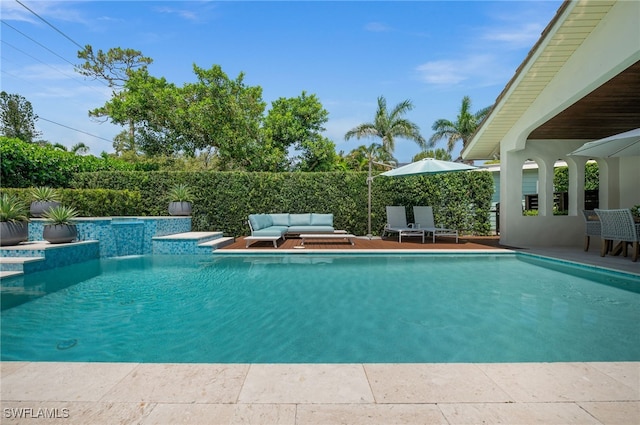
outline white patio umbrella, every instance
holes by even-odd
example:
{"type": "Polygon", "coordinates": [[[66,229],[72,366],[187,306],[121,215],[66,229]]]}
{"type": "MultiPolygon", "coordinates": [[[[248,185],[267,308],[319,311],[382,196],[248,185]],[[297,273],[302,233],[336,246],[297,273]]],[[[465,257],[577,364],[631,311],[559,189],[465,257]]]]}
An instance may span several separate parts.
{"type": "Polygon", "coordinates": [[[369,189],[368,208],[368,237],[372,238],[371,229],[371,183],[374,178],[380,176],[395,177],[399,177],[417,175],[434,174],[472,170],[478,168],[477,167],[462,163],[439,160],[432,158],[424,158],[424,159],[390,170],[373,177],[368,178],[369,189]]]}
{"type": "Polygon", "coordinates": [[[433,158],[426,158],[380,174],[384,176],[404,176],[430,174],[434,174],[450,172],[464,171],[469,170],[476,169],[477,167],[462,163],[438,160],[433,158]]]}
{"type": "Polygon", "coordinates": [[[640,127],[639,128],[629,131],[586,143],[578,149],[568,154],[570,155],[583,156],[598,158],[630,156],[640,156],[640,127]]]}

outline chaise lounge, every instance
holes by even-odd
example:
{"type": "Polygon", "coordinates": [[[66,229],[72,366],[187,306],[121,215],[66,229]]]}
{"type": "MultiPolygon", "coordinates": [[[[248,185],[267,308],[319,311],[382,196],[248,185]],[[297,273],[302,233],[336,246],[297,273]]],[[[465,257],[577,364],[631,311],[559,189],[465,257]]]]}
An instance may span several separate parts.
{"type": "Polygon", "coordinates": [[[456,243],[458,243],[459,237],[457,230],[444,228],[442,225],[436,226],[434,222],[433,209],[431,206],[413,206],[414,218],[414,226],[424,230],[427,233],[432,234],[434,244],[436,241],[436,237],[445,236],[450,236],[455,237],[456,243]]]}

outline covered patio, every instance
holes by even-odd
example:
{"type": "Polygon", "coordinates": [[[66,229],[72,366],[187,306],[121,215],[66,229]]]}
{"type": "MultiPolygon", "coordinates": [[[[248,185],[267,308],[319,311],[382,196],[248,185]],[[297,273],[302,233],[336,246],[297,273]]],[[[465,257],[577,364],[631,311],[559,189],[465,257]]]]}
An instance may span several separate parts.
{"type": "Polygon", "coordinates": [[[497,99],[493,108],[461,154],[467,160],[500,159],[500,242],[505,245],[523,247],[581,247],[585,228],[581,213],[585,203],[585,163],[592,158],[597,162],[599,170],[599,207],[603,209],[630,208],[640,203],[640,156],[602,157],[568,155],[588,142],[638,128],[640,121],[640,30],[637,21],[640,12],[640,3],[623,1],[565,1],[526,58],[497,99]],[[538,216],[523,216],[522,166],[529,159],[538,164],[538,216]],[[567,215],[554,215],[554,164],[559,160],[567,162],[569,173],[568,206],[567,215]]]}

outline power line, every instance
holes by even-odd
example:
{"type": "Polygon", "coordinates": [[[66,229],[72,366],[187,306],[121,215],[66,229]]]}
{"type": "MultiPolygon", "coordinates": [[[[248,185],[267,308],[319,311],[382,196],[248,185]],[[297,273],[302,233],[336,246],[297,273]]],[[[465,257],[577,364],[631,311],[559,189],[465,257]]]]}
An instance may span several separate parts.
{"type": "Polygon", "coordinates": [[[26,9],[45,23],[57,32],[66,38],[81,49],[82,50],[85,48],[82,46],[70,37],[56,27],[52,24],[43,18],[35,12],[18,0],[15,0],[16,2],[26,9]]]}
{"type": "Polygon", "coordinates": [[[109,142],[113,142],[113,140],[111,140],[89,133],[85,131],[76,129],[60,123],[43,118],[39,116],[38,119],[69,129],[93,137],[109,142]]]}
{"type": "Polygon", "coordinates": [[[70,64],[74,66],[76,65],[65,58],[55,52],[39,42],[25,34],[9,24],[4,20],[0,20],[1,23],[7,26],[20,34],[31,41],[40,46],[61,59],[70,64]]]}
{"type": "Polygon", "coordinates": [[[70,75],[51,65],[46,63],[24,51],[9,43],[4,40],[0,40],[4,44],[14,49],[35,60],[52,69],[73,80],[101,94],[98,90],[93,87],[88,85],[84,82],[75,78],[74,76],[70,75]]]}

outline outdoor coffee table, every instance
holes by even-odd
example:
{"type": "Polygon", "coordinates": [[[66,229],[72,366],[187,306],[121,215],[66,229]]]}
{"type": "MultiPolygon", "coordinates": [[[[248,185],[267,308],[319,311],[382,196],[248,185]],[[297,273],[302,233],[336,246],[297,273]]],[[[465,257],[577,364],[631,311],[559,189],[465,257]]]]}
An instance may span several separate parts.
{"type": "Polygon", "coordinates": [[[354,241],[355,235],[346,233],[347,232],[341,233],[344,231],[336,231],[335,233],[313,234],[301,234],[300,237],[302,239],[301,246],[304,246],[306,240],[324,239],[327,240],[332,239],[330,240],[337,239],[344,239],[351,243],[351,245],[354,245],[354,241]]]}
{"type": "Polygon", "coordinates": [[[246,243],[246,248],[248,248],[251,242],[256,241],[272,241],[275,249],[276,247],[277,249],[277,240],[281,238],[281,236],[248,236],[244,238],[246,243]]]}

